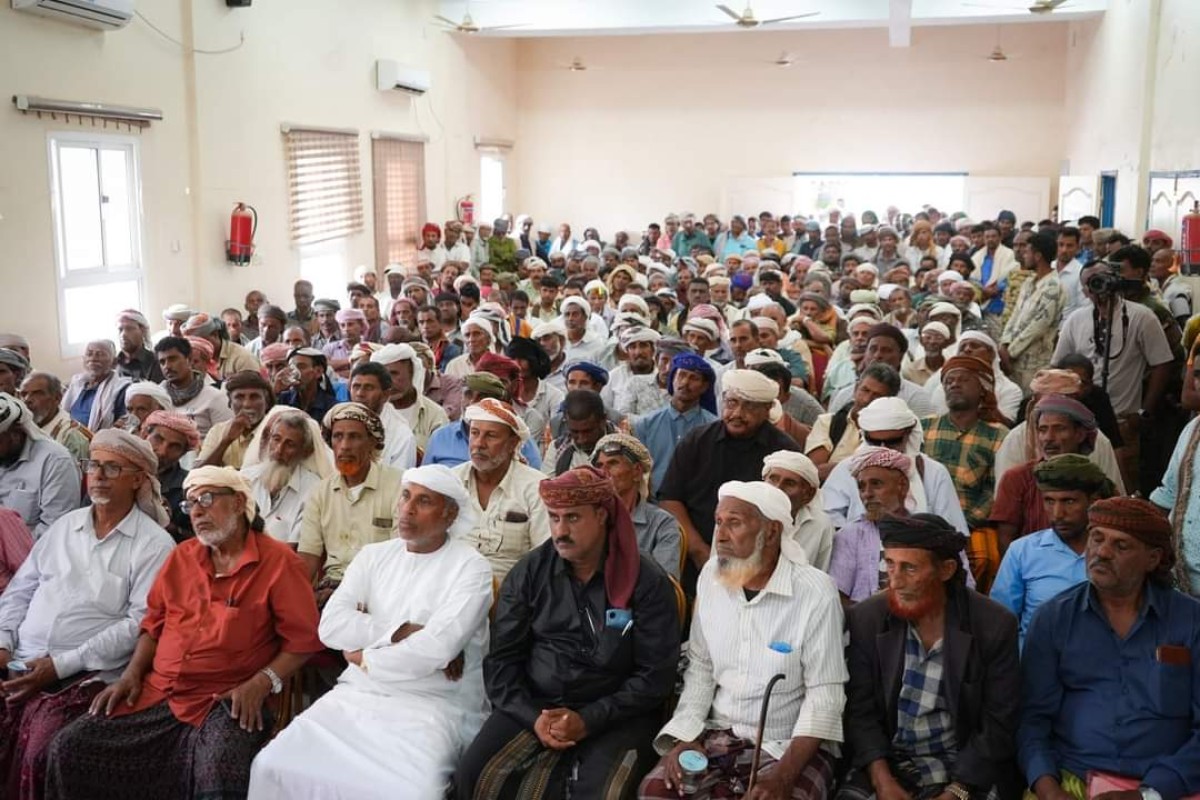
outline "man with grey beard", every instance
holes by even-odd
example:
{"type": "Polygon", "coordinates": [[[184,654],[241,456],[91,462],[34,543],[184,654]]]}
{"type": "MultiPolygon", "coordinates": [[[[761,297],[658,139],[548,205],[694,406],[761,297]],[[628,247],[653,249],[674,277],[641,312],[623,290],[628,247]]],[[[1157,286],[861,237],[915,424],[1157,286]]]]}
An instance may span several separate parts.
{"type": "Polygon", "coordinates": [[[642,783],[637,796],[644,799],[673,800],[683,792],[682,761],[737,754],[731,766],[706,771],[700,778],[698,795],[743,791],[750,778],[764,679],[776,672],[787,677],[775,689],[762,733],[761,765],[755,783],[763,797],[824,798],[832,785],[834,759],[830,746],[842,742],[843,685],[847,677],[842,644],[843,613],[831,578],[810,565],[789,534],[792,523],[791,502],[783,491],[762,481],[729,481],[719,487],[713,547],[716,557],[707,561],[700,573],[683,691],[672,717],[653,742],[662,759],[642,783]]]}
{"type": "Polygon", "coordinates": [[[309,492],[322,481],[313,457],[317,446],[307,414],[298,410],[281,408],[267,420],[259,446],[259,462],[243,468],[242,475],[250,485],[253,497],[264,520],[264,531],[276,539],[296,547],[299,543],[301,520],[305,501],[309,492]]]}

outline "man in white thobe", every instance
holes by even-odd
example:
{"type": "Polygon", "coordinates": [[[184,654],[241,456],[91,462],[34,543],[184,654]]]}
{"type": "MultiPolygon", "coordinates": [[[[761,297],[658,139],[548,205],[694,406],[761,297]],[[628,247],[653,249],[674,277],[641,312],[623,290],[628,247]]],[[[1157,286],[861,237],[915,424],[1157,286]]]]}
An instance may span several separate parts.
{"type": "Polygon", "coordinates": [[[434,800],[441,798],[464,745],[472,741],[487,713],[481,665],[488,638],[488,613],[492,599],[492,569],[485,558],[457,539],[475,524],[465,488],[445,466],[431,465],[406,471],[397,503],[395,538],[363,547],[323,611],[319,633],[326,646],[342,650],[349,664],[335,688],[297,718],[257,756],[253,764],[249,794],[251,798],[390,799],[434,800]]]}

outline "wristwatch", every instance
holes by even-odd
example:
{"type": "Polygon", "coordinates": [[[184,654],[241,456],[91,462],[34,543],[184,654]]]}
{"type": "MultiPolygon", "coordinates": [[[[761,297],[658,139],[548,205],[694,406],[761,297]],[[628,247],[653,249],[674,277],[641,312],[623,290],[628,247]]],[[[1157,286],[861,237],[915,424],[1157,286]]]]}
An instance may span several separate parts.
{"type": "Polygon", "coordinates": [[[946,786],[945,790],[957,800],[970,800],[970,793],[968,789],[960,783],[952,782],[946,786]]]}
{"type": "Polygon", "coordinates": [[[1141,794],[1142,800],[1162,800],[1162,796],[1158,791],[1151,787],[1142,785],[1144,786],[1139,786],[1138,790],[1141,794]]]}
{"type": "MultiPolygon", "coordinates": [[[[280,694],[283,688],[283,682],[277,673],[269,667],[265,667],[259,671],[261,673],[268,677],[271,683],[271,694],[280,694]]],[[[1157,800],[1161,800],[1161,798],[1157,798],[1157,800]]]]}

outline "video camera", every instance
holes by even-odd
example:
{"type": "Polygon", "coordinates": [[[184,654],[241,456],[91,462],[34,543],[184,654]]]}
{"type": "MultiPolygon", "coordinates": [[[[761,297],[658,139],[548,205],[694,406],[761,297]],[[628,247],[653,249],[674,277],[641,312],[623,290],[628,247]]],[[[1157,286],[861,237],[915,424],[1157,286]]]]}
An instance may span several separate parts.
{"type": "Polygon", "coordinates": [[[1107,261],[1095,261],[1086,268],[1101,267],[1103,271],[1092,274],[1087,280],[1085,285],[1089,292],[1101,298],[1109,297],[1118,294],[1125,294],[1136,293],[1144,289],[1144,284],[1140,281],[1122,277],[1120,264],[1107,261]]]}

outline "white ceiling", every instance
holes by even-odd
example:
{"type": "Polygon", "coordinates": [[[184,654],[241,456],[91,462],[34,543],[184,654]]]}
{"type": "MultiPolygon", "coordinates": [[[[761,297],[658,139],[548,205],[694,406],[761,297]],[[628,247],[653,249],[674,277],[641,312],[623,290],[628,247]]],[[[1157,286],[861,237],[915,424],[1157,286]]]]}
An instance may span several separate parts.
{"type": "MultiPolygon", "coordinates": [[[[450,19],[459,21],[467,10],[483,31],[476,35],[523,37],[723,32],[738,31],[747,34],[763,30],[799,30],[889,27],[893,45],[907,46],[909,29],[914,26],[1046,22],[1060,22],[1100,15],[1106,10],[1109,0],[1070,0],[1054,13],[1032,14],[1027,10],[1034,0],[840,0],[752,0],[754,16],[761,20],[819,11],[818,16],[741,31],[716,5],[716,0],[469,0],[442,0],[438,12],[450,19]],[[522,25],[489,33],[488,26],[522,25]]],[[[745,6],[745,0],[727,0],[723,3],[739,14],[745,6]]]]}

